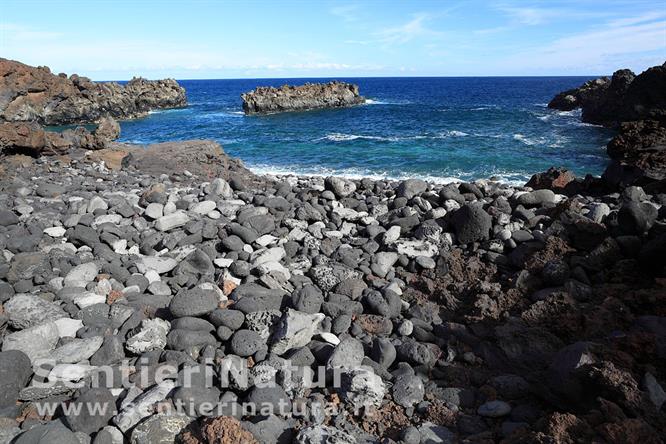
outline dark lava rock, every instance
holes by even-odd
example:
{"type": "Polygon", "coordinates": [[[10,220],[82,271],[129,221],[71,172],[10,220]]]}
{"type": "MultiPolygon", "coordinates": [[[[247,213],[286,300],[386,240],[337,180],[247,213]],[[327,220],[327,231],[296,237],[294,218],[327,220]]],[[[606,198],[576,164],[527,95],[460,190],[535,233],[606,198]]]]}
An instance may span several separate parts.
{"type": "Polygon", "coordinates": [[[250,330],[238,330],[232,337],[229,344],[232,353],[242,357],[251,356],[261,349],[266,348],[266,342],[257,332],[250,330]]]}
{"type": "Polygon", "coordinates": [[[478,204],[466,204],[456,211],[453,215],[451,221],[455,229],[456,235],[459,243],[464,244],[479,241],[488,240],[492,226],[492,217],[478,204]]]}
{"type": "Polygon", "coordinates": [[[169,309],[174,317],[199,316],[209,313],[217,308],[219,301],[218,295],[212,290],[197,289],[185,291],[174,296],[169,305],[169,309]]]}
{"type": "Polygon", "coordinates": [[[78,409],[79,414],[74,414],[75,410],[73,408],[66,417],[67,422],[72,430],[76,432],[83,432],[87,434],[91,434],[95,433],[104,427],[116,412],[115,399],[109,390],[105,388],[93,388],[88,390],[76,399],[73,404],[82,407],[78,409]],[[95,410],[88,406],[98,406],[95,410]]]}
{"type": "Polygon", "coordinates": [[[0,380],[0,409],[15,405],[20,390],[25,387],[33,373],[30,359],[23,352],[16,350],[0,351],[0,374],[2,377],[0,380]]]}

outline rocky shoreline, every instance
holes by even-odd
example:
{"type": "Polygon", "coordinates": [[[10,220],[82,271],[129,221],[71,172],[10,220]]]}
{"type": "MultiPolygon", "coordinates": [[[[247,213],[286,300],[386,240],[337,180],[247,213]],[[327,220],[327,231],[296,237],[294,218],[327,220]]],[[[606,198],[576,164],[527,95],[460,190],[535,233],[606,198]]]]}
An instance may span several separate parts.
{"type": "Polygon", "coordinates": [[[349,83],[333,81],[326,83],[307,83],[301,86],[295,86],[285,85],[279,88],[269,87],[259,87],[252,91],[242,94],[243,110],[247,115],[260,114],[269,114],[292,111],[302,111],[318,109],[346,107],[364,103],[366,98],[360,96],[358,86],[349,83]]]}
{"type": "Polygon", "coordinates": [[[551,108],[567,111],[580,108],[584,122],[602,125],[618,129],[618,135],[609,142],[607,152],[612,161],[603,175],[604,180],[612,187],[623,187],[633,185],[645,186],[663,192],[666,181],[666,64],[659,66],[655,66],[638,75],[627,69],[616,71],[611,78],[605,77],[590,81],[578,88],[562,92],[554,97],[548,105],[551,108]]]}
{"type": "Polygon", "coordinates": [[[98,122],[102,117],[111,117],[115,119],[129,119],[144,116],[151,110],[186,106],[187,102],[185,91],[174,79],[152,81],[137,77],[122,85],[115,82],[97,83],[79,75],[53,74],[48,67],[33,67],[16,61],[0,58],[0,121],[13,122],[28,122],[43,125],[62,125],[98,122]]]}
{"type": "MultiPolygon", "coordinates": [[[[213,141],[172,142],[140,147],[115,142],[118,124],[105,117],[93,133],[80,129],[55,135],[23,121],[0,123],[0,304],[0,444],[57,444],[364,443],[661,443],[666,433],[666,303],[666,195],[653,185],[614,187],[601,178],[576,178],[568,171],[555,168],[534,176],[524,188],[487,180],[443,185],[412,179],[406,181],[255,175],[213,141]]],[[[628,144],[615,142],[613,152],[628,144]]]]}
{"type": "Polygon", "coordinates": [[[541,443],[560,442],[659,443],[664,431],[665,324],[666,195],[648,195],[637,187],[595,197],[562,194],[486,181],[441,186],[415,179],[400,182],[328,178],[257,178],[212,142],[195,141],[148,148],[145,160],[122,144],[84,154],[36,159],[19,155],[4,157],[0,181],[0,292],[3,296],[1,369],[3,377],[1,442],[31,443],[284,442],[472,442],[541,443]],[[310,370],[340,371],[341,383],[313,387],[284,369],[288,362],[310,370]],[[91,399],[110,407],[104,414],[39,414],[36,406],[50,403],[86,406],[91,399]],[[249,367],[250,381],[276,381],[268,387],[221,382],[224,367],[232,364],[249,367]],[[130,386],[95,387],[93,375],[105,368],[129,373],[130,386]],[[179,374],[194,367],[211,373],[213,383],[179,387],[179,374]],[[270,407],[269,414],[243,415],[232,408],[260,402],[270,407]],[[206,403],[224,403],[223,414],[208,416],[201,410],[206,403]],[[303,406],[305,414],[279,410],[279,405],[303,406]],[[52,363],[39,373],[33,366],[39,358],[52,363]],[[337,407],[335,415],[318,410],[323,404],[337,407]],[[65,383],[83,383],[78,388],[62,388],[65,383]],[[39,379],[57,384],[40,388],[39,379]]]}

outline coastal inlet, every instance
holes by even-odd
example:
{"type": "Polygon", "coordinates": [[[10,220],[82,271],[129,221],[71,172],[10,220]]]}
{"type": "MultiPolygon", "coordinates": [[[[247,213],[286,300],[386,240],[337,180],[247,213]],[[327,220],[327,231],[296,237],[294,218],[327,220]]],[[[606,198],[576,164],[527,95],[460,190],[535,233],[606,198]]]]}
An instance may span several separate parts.
{"type": "Polygon", "coordinates": [[[226,152],[239,157],[254,171],[260,173],[287,173],[401,178],[415,176],[443,182],[452,178],[466,180],[496,176],[504,180],[524,183],[533,174],[554,165],[566,167],[579,175],[602,173],[609,162],[604,148],[614,131],[581,122],[579,111],[560,111],[548,109],[545,104],[558,92],[575,87],[590,79],[582,77],[552,77],[548,78],[380,78],[339,79],[358,85],[360,94],[367,99],[366,103],[344,108],[254,116],[244,116],[240,95],[261,86],[301,85],[305,83],[328,81],[324,79],[180,80],[187,92],[189,105],[185,108],[153,112],[143,119],[122,122],[121,140],[140,144],[197,138],[214,139],[223,145],[226,152]]]}

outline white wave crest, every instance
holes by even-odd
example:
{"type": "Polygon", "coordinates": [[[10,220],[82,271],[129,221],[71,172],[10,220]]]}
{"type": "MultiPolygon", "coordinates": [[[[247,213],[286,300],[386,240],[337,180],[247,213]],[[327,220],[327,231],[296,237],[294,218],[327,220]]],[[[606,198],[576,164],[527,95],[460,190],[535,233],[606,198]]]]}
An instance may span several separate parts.
{"type": "Polygon", "coordinates": [[[469,135],[470,134],[462,131],[454,130],[449,130],[441,133],[440,132],[440,136],[445,138],[450,137],[464,137],[469,135]]]}
{"type": "Polygon", "coordinates": [[[364,140],[387,141],[397,141],[401,139],[397,137],[390,137],[367,135],[362,135],[339,133],[330,133],[323,137],[316,140],[326,140],[336,142],[342,142],[351,141],[359,139],[364,140]]]}
{"type": "Polygon", "coordinates": [[[351,167],[338,169],[323,167],[295,167],[291,168],[279,166],[259,164],[248,166],[252,172],[259,175],[280,176],[319,177],[335,176],[358,180],[366,178],[374,180],[392,180],[399,181],[417,177],[433,183],[442,184],[461,182],[462,178],[452,176],[423,175],[406,173],[394,174],[390,174],[387,172],[380,172],[351,167]]]}
{"type": "Polygon", "coordinates": [[[531,138],[519,133],[517,133],[513,135],[513,139],[519,141],[524,144],[530,146],[541,144],[545,142],[543,138],[531,138]]]}

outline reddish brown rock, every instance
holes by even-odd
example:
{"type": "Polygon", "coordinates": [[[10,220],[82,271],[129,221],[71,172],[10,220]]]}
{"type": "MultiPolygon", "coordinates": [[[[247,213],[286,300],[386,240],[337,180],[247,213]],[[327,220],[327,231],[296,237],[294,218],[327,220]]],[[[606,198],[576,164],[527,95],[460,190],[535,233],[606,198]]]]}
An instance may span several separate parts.
{"type": "Polygon", "coordinates": [[[170,142],[154,144],[143,147],[119,143],[113,144],[111,148],[117,150],[124,150],[128,153],[122,160],[121,165],[122,169],[133,169],[148,174],[158,176],[162,174],[170,175],[176,172],[187,171],[201,180],[211,180],[219,177],[228,180],[234,177],[250,185],[259,185],[264,181],[252,173],[243,165],[242,160],[228,156],[217,142],[206,140],[188,140],[190,141],[170,142]]]}
{"type": "Polygon", "coordinates": [[[42,127],[35,123],[17,122],[0,122],[0,152],[16,152],[29,154],[33,156],[48,155],[59,155],[66,154],[72,149],[79,148],[89,150],[103,149],[111,141],[119,136],[119,125],[111,118],[105,117],[96,131],[92,133],[82,127],[66,130],[62,132],[45,131],[42,127]]]}
{"type": "Polygon", "coordinates": [[[555,192],[567,194],[573,187],[575,176],[571,171],[561,168],[551,167],[545,172],[534,174],[525,186],[535,189],[549,189],[555,192]]]}
{"type": "Polygon", "coordinates": [[[15,122],[36,122],[43,125],[57,125],[95,122],[106,115],[119,119],[134,118],[145,114],[152,109],[163,108],[181,107],[186,105],[185,90],[173,79],[150,81],[140,78],[133,79],[124,86],[115,82],[97,83],[75,74],[68,77],[64,75],[55,75],[46,67],[32,67],[16,61],[0,59],[0,120],[15,122]]]}
{"type": "Polygon", "coordinates": [[[181,434],[178,442],[185,444],[257,444],[258,442],[251,433],[242,427],[241,422],[232,417],[226,416],[204,419],[200,428],[193,427],[189,430],[181,434]]]}
{"type": "Polygon", "coordinates": [[[610,141],[607,147],[608,154],[614,161],[603,174],[606,179],[616,185],[627,185],[635,183],[646,183],[650,181],[660,181],[666,179],[666,127],[663,123],[653,120],[626,122],[621,125],[619,134],[610,141]]]}

